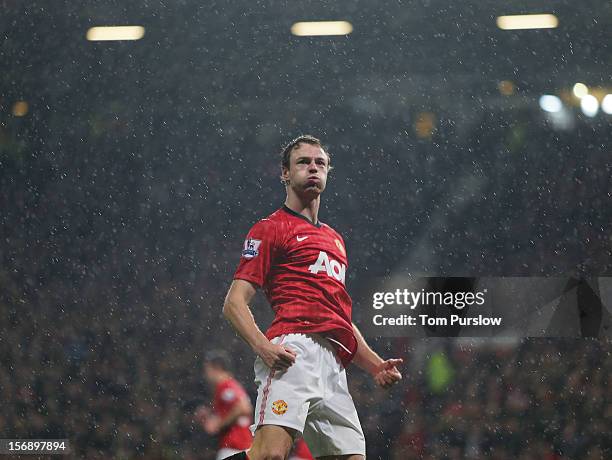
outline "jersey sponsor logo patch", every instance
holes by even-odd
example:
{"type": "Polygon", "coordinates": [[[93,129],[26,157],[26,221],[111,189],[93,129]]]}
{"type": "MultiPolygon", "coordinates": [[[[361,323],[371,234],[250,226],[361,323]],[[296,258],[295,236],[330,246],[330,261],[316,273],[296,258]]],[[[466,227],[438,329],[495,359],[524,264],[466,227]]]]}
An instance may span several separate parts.
{"type": "Polygon", "coordinates": [[[317,261],[313,265],[309,266],[309,271],[314,274],[318,274],[320,271],[325,271],[328,276],[336,279],[344,284],[345,280],[346,266],[333,259],[330,260],[326,252],[324,251],[320,251],[317,261]]]}
{"type": "Polygon", "coordinates": [[[283,400],[277,400],[272,403],[272,411],[277,415],[282,415],[286,413],[288,408],[288,404],[283,400]]]}
{"type": "Polygon", "coordinates": [[[250,259],[255,257],[259,254],[258,249],[261,243],[261,240],[251,239],[253,238],[248,238],[244,243],[244,247],[241,255],[245,258],[250,259]]]}
{"type": "Polygon", "coordinates": [[[302,236],[304,237],[296,236],[298,242],[300,242],[305,240],[309,237],[307,236],[302,236]]]}

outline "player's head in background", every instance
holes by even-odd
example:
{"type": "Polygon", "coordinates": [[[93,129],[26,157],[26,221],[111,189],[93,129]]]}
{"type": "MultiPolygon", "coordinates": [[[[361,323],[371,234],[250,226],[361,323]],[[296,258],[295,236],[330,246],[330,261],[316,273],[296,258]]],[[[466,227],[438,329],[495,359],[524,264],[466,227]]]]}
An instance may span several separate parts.
{"type": "Polygon", "coordinates": [[[332,170],[330,154],[324,148],[320,140],[310,135],[302,135],[289,142],[283,149],[281,153],[281,181],[286,187],[288,196],[295,195],[302,201],[310,201],[319,197],[326,187],[328,173],[332,170]]]}
{"type": "Polygon", "coordinates": [[[222,350],[211,350],[205,356],[203,364],[203,373],[204,377],[209,383],[214,384],[231,377],[231,359],[228,353],[222,350]]]}

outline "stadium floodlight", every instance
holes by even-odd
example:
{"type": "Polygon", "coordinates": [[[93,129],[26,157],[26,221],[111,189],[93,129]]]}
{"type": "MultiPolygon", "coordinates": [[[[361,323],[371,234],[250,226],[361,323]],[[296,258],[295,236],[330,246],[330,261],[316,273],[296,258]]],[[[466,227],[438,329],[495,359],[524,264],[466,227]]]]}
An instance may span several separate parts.
{"type": "Polygon", "coordinates": [[[596,97],[592,95],[586,95],[581,99],[580,104],[582,111],[585,115],[589,117],[593,117],[597,114],[599,107],[599,103],[596,97]]]}
{"type": "Polygon", "coordinates": [[[559,97],[552,95],[542,95],[539,100],[539,104],[542,110],[547,112],[552,113],[560,112],[563,107],[562,103],[559,97]]]}
{"type": "Polygon", "coordinates": [[[573,87],[573,95],[579,99],[581,99],[589,93],[589,90],[587,86],[583,83],[577,82],[573,87]]]}
{"type": "Polygon", "coordinates": [[[501,16],[497,17],[496,22],[498,27],[503,30],[533,29],[556,28],[559,22],[557,16],[550,14],[531,14],[527,15],[517,15],[501,16]]]}
{"type": "Polygon", "coordinates": [[[298,36],[318,36],[341,35],[347,35],[351,33],[353,29],[352,24],[346,21],[318,21],[316,22],[297,22],[292,25],[291,30],[291,34],[298,36]]]}
{"type": "Polygon", "coordinates": [[[603,99],[601,105],[602,111],[607,114],[612,115],[612,94],[607,94],[603,99]]]}
{"type": "Polygon", "coordinates": [[[93,27],[88,30],[86,36],[87,40],[92,41],[109,41],[132,40],[139,40],[144,36],[145,30],[143,26],[102,26],[98,27],[93,27]]]}

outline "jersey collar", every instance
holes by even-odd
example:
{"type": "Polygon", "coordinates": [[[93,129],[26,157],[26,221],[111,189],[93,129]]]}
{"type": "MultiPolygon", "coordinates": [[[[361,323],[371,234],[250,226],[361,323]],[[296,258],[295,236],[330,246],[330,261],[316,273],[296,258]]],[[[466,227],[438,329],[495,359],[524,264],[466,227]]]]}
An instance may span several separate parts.
{"type": "Polygon", "coordinates": [[[301,214],[296,212],[285,205],[283,205],[282,210],[294,216],[302,219],[309,223],[317,228],[321,228],[321,223],[319,220],[315,225],[310,219],[305,216],[301,215],[301,214]]]}

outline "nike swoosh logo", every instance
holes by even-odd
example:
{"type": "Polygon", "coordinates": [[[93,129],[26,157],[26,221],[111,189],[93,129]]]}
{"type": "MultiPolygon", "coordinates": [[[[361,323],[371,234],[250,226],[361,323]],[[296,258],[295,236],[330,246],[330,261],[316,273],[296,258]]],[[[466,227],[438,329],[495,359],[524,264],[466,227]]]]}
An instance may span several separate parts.
{"type": "Polygon", "coordinates": [[[308,238],[308,236],[302,236],[304,237],[296,236],[298,242],[304,241],[304,240],[308,238]]]}

